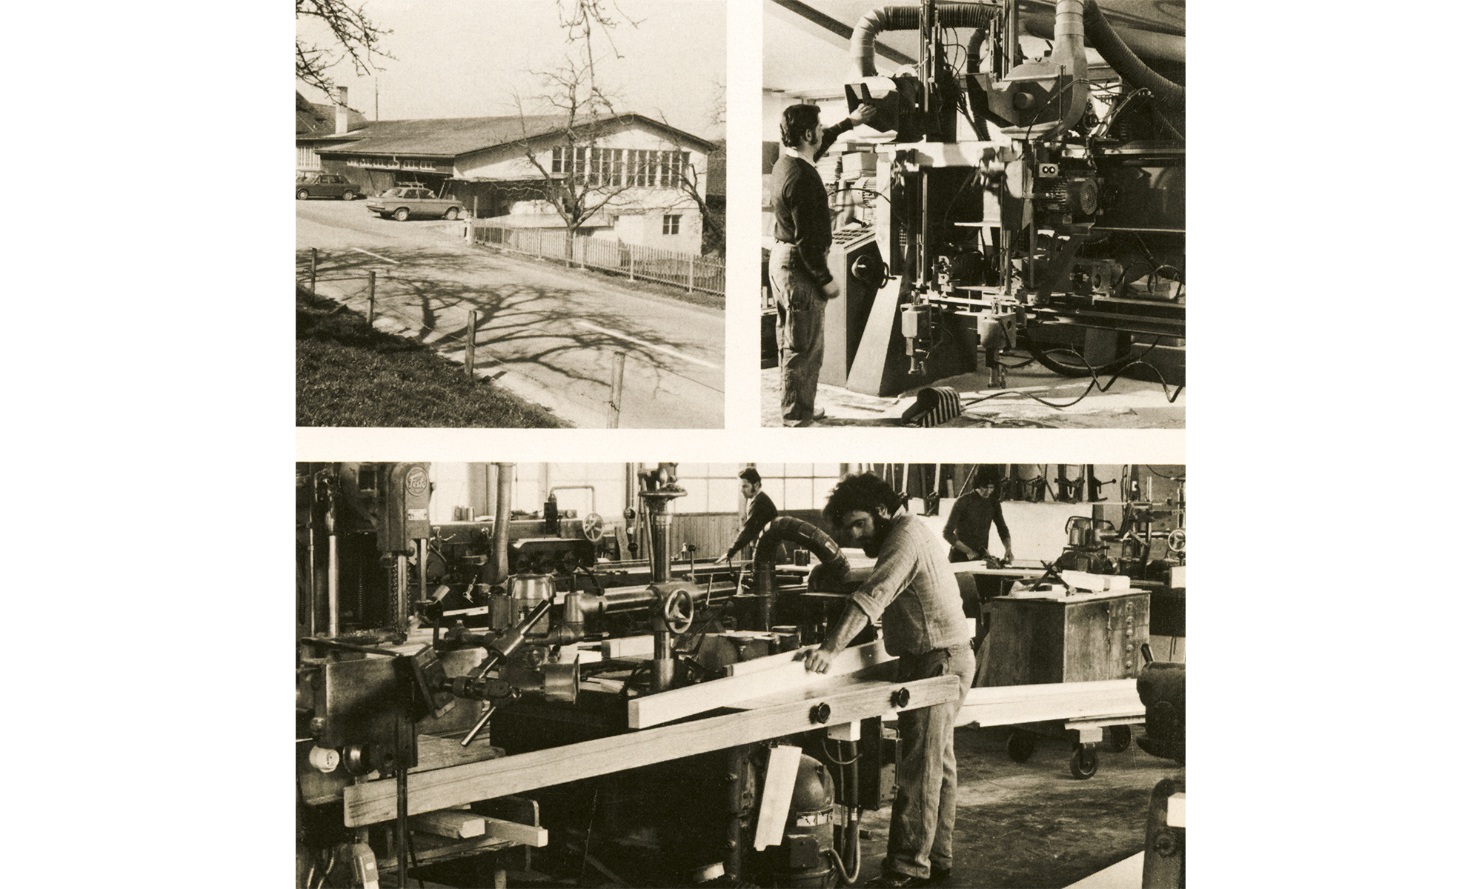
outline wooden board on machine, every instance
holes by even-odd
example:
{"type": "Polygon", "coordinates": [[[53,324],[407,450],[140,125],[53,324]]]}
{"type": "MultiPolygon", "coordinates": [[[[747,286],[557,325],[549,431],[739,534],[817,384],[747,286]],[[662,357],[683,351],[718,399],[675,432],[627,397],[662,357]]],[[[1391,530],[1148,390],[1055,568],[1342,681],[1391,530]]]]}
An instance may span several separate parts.
{"type": "Polygon", "coordinates": [[[998,598],[989,601],[987,686],[1002,686],[1110,680],[1136,677],[1142,666],[1141,646],[1149,639],[1149,593],[1134,590],[1124,595],[1104,595],[1078,600],[1059,600],[998,598]]]}

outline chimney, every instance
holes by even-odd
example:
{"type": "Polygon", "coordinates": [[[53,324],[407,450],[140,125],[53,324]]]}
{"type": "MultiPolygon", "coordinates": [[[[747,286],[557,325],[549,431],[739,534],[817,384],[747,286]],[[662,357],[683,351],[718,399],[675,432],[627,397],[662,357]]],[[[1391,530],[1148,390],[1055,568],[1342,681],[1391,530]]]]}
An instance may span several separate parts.
{"type": "Polygon", "coordinates": [[[339,135],[349,132],[348,87],[344,86],[337,87],[338,97],[335,108],[335,134],[339,135]]]}

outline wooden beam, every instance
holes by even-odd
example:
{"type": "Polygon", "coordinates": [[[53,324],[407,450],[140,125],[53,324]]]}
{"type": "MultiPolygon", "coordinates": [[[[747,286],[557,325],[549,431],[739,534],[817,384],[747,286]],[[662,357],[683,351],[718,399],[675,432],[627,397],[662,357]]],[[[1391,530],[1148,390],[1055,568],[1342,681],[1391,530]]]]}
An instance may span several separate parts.
{"type": "MultiPolygon", "coordinates": [[[[417,814],[525,792],[708,752],[772,739],[823,727],[812,719],[816,703],[795,701],[764,709],[730,714],[436,770],[411,773],[408,777],[408,813],[417,814]]],[[[955,676],[943,676],[903,683],[876,681],[859,683],[827,698],[831,712],[827,724],[859,720],[956,700],[961,688],[955,676]],[[910,693],[906,707],[897,707],[892,700],[902,687],[910,693]]],[[[344,824],[358,828],[396,818],[396,781],[384,779],[346,787],[344,799],[344,824]]]]}
{"type": "Polygon", "coordinates": [[[486,826],[486,837],[520,845],[535,847],[545,847],[548,843],[548,832],[546,828],[493,818],[485,818],[486,826]]]}
{"type": "Polygon", "coordinates": [[[1075,721],[1143,717],[1145,708],[1137,694],[1135,679],[1088,682],[975,688],[971,689],[957,717],[956,725],[998,726],[1047,721],[1075,721]]]}
{"type": "Polygon", "coordinates": [[[484,817],[469,811],[454,809],[423,813],[411,817],[409,822],[412,829],[452,839],[466,839],[486,836],[486,826],[484,817]]]}
{"type": "MultiPolygon", "coordinates": [[[[784,667],[797,660],[800,651],[791,651],[726,665],[727,676],[736,676],[750,674],[784,667]]],[[[839,658],[858,658],[862,662],[867,658],[869,663],[885,663],[896,659],[885,651],[883,639],[878,639],[872,642],[849,648],[839,654],[839,658]]],[[[840,665],[851,663],[852,661],[836,659],[835,664],[840,665]]],[[[802,647],[801,652],[817,647],[815,644],[802,647]]],[[[840,667],[836,666],[830,672],[838,672],[840,667]]]]}
{"type": "Polygon", "coordinates": [[[807,672],[795,651],[756,660],[769,662],[768,668],[714,680],[687,687],[631,699],[628,703],[628,724],[630,728],[644,729],[765,695],[799,691],[827,682],[830,677],[845,676],[876,665],[890,656],[884,652],[883,641],[849,648],[840,652],[832,663],[829,674],[807,672]]]}
{"type": "Polygon", "coordinates": [[[787,816],[789,811],[802,751],[800,747],[789,745],[780,745],[770,749],[760,804],[756,817],[754,849],[758,851],[781,843],[788,820],[787,816]]]}
{"type": "Polygon", "coordinates": [[[610,638],[602,641],[601,646],[602,657],[608,660],[626,658],[644,658],[651,659],[654,651],[654,639],[653,634],[647,635],[610,638]]]}

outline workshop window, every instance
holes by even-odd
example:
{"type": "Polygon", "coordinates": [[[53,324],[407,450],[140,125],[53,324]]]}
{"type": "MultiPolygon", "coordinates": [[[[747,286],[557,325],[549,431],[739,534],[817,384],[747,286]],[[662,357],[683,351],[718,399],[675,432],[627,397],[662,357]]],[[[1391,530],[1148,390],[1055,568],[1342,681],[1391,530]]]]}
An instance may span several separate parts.
{"type": "Polygon", "coordinates": [[[679,484],[687,491],[687,496],[674,500],[672,509],[677,513],[737,513],[743,501],[740,494],[740,482],[737,475],[744,465],[735,463],[711,464],[681,464],[679,466],[679,484]]]}
{"type": "Polygon", "coordinates": [[[680,232],[680,224],[681,216],[677,214],[666,214],[663,216],[662,231],[662,235],[678,235],[680,232]]]}
{"type": "Polygon", "coordinates": [[[756,464],[757,471],[762,476],[764,488],[772,498],[779,511],[821,509],[845,470],[843,463],[804,464],[756,464]]]}
{"type": "Polygon", "coordinates": [[[551,170],[552,175],[557,175],[570,172],[570,147],[561,146],[554,149],[552,153],[551,170]]]}

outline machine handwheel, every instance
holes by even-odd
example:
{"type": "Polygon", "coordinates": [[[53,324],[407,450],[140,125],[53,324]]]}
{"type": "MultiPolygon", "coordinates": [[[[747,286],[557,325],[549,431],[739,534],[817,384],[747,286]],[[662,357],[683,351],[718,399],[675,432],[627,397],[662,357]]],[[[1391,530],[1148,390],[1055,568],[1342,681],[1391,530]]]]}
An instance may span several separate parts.
{"type": "Polygon", "coordinates": [[[1186,549],[1186,532],[1182,529],[1175,529],[1168,534],[1167,541],[1167,546],[1169,551],[1176,554],[1183,554],[1186,549]]]}
{"type": "Polygon", "coordinates": [[[1117,753],[1124,752],[1130,747],[1132,735],[1130,727],[1123,725],[1109,726],[1107,730],[1108,749],[1117,753]]]}
{"type": "Polygon", "coordinates": [[[601,539],[604,531],[604,520],[600,514],[594,512],[585,516],[582,523],[583,534],[589,541],[596,542],[601,539]]]}
{"type": "Polygon", "coordinates": [[[665,624],[669,631],[676,634],[684,633],[692,625],[694,614],[694,606],[693,599],[687,591],[680,589],[672,592],[665,601],[663,608],[663,615],[665,624]]]}
{"type": "Polygon", "coordinates": [[[1014,731],[1009,734],[1006,746],[1006,753],[1012,761],[1021,763],[1025,762],[1031,758],[1036,748],[1036,740],[1033,734],[1021,731],[1014,731]]]}
{"type": "Polygon", "coordinates": [[[1070,758],[1069,765],[1072,777],[1080,780],[1089,779],[1097,772],[1099,765],[1099,760],[1096,748],[1082,745],[1077,745],[1070,758]]]}

